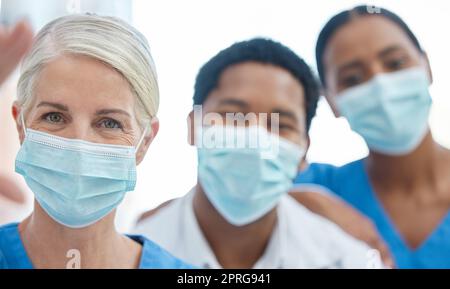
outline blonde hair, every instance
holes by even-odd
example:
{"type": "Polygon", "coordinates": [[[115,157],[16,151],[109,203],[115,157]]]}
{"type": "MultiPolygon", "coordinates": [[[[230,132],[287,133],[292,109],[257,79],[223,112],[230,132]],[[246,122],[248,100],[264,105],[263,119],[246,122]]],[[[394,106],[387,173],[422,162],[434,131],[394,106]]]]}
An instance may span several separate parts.
{"type": "Polygon", "coordinates": [[[107,17],[90,14],[83,15],[77,14],[62,17],[50,22],[40,30],[30,51],[23,61],[20,78],[18,84],[18,102],[25,110],[33,98],[33,92],[35,81],[43,67],[57,57],[65,54],[84,55],[102,61],[117,70],[128,81],[137,100],[137,117],[140,124],[156,116],[159,104],[159,93],[156,70],[147,41],[141,33],[125,22],[115,17],[107,17]]]}

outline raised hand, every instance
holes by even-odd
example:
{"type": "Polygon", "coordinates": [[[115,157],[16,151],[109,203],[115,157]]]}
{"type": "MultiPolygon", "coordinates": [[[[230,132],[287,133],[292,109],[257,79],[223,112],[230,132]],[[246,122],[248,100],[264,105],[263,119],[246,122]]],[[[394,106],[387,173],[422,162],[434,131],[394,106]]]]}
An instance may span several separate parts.
{"type": "Polygon", "coordinates": [[[25,21],[21,21],[11,28],[0,26],[0,85],[6,80],[9,75],[15,68],[21,59],[23,55],[27,52],[32,43],[33,37],[33,33],[31,28],[29,24],[25,21]]]}

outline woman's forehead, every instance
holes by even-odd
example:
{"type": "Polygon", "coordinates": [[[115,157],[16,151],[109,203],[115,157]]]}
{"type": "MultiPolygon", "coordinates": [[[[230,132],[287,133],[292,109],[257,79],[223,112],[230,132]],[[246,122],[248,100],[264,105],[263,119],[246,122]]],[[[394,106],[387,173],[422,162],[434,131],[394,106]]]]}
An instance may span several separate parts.
{"type": "Polygon", "coordinates": [[[37,101],[42,101],[63,102],[66,106],[80,104],[86,107],[109,104],[122,106],[122,108],[133,107],[135,99],[129,84],[121,74],[112,68],[102,62],[88,57],[70,56],[60,56],[46,65],[40,73],[35,85],[34,94],[37,101]]]}
{"type": "Polygon", "coordinates": [[[350,61],[357,58],[373,57],[388,47],[395,46],[401,47],[408,51],[417,50],[411,40],[403,29],[399,25],[388,19],[382,16],[377,16],[371,15],[369,16],[357,16],[349,22],[338,29],[330,39],[326,47],[323,60],[325,65],[337,64],[350,61]]]}

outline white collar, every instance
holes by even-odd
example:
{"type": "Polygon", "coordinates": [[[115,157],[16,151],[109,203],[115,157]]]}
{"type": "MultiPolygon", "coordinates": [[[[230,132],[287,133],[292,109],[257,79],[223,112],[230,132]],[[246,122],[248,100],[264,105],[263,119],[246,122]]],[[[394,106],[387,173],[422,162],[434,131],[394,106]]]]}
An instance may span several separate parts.
{"type": "MultiPolygon", "coordinates": [[[[184,211],[181,215],[184,216],[182,229],[190,231],[183,234],[185,241],[188,245],[190,249],[186,251],[187,259],[190,260],[198,260],[198,264],[205,268],[218,269],[222,268],[205,238],[196,218],[193,207],[193,201],[195,193],[195,186],[186,196],[184,201],[187,202],[183,205],[184,211]]],[[[284,231],[281,227],[285,225],[282,219],[278,213],[277,223],[264,253],[254,265],[253,269],[272,268],[276,269],[283,267],[283,259],[286,255],[284,243],[285,242],[284,238],[285,234],[280,234],[280,231],[284,231]]]]}
{"type": "MultiPolygon", "coordinates": [[[[367,253],[369,249],[366,245],[347,235],[338,227],[327,220],[310,212],[288,194],[280,198],[277,209],[277,223],[263,255],[255,264],[254,268],[351,268],[365,268],[367,264],[367,253]]],[[[193,210],[193,198],[196,190],[191,190],[188,194],[163,208],[156,214],[143,222],[136,231],[145,235],[154,240],[176,256],[198,267],[221,268],[198,223],[193,210]]]]}

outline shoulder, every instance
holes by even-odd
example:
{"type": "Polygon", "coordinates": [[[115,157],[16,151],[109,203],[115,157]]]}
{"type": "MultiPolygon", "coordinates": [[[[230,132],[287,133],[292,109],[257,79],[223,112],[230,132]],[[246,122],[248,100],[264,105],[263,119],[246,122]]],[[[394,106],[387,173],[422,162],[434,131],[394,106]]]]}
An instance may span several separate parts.
{"type": "Polygon", "coordinates": [[[298,174],[297,178],[299,182],[304,179],[309,180],[307,179],[321,178],[329,176],[333,174],[351,171],[362,168],[363,163],[365,158],[363,158],[348,163],[340,166],[336,166],[331,164],[321,163],[311,163],[306,169],[302,171],[298,174]]]}
{"type": "Polygon", "coordinates": [[[320,163],[312,163],[308,165],[308,166],[305,170],[301,171],[297,176],[295,180],[295,183],[320,183],[324,181],[331,172],[338,168],[335,166],[330,164],[320,163]]]}
{"type": "Polygon", "coordinates": [[[172,203],[175,199],[171,199],[166,201],[154,208],[141,214],[137,221],[138,223],[154,215],[160,211],[163,208],[172,203]]]}
{"type": "Polygon", "coordinates": [[[17,233],[18,227],[18,223],[13,223],[1,226],[0,227],[0,269],[3,269],[8,268],[6,257],[7,253],[11,250],[10,246],[12,241],[14,237],[17,233]]]}
{"type": "Polygon", "coordinates": [[[6,269],[8,268],[5,257],[4,256],[1,250],[0,251],[0,269],[6,269]]]}
{"type": "Polygon", "coordinates": [[[172,200],[171,202],[153,212],[150,216],[140,220],[133,229],[133,233],[143,235],[154,240],[158,243],[166,245],[174,240],[176,232],[178,232],[177,228],[181,225],[180,222],[191,198],[191,194],[188,194],[180,198],[172,200]]]}
{"type": "Polygon", "coordinates": [[[364,243],[354,238],[346,233],[336,225],[328,220],[310,211],[297,202],[291,196],[287,196],[282,199],[279,209],[282,211],[289,233],[289,244],[294,247],[291,251],[297,251],[307,254],[320,267],[355,268],[366,268],[368,263],[368,257],[372,250],[364,243]]]}
{"type": "Polygon", "coordinates": [[[339,173],[353,173],[356,171],[360,171],[364,169],[364,162],[365,158],[363,158],[351,162],[344,165],[336,168],[335,171],[339,173]]]}
{"type": "Polygon", "coordinates": [[[16,234],[18,229],[18,223],[13,223],[1,226],[0,227],[0,252],[8,242],[10,238],[16,234]]]}
{"type": "Polygon", "coordinates": [[[191,269],[195,267],[186,263],[180,259],[175,257],[170,253],[152,241],[143,236],[133,236],[134,239],[138,239],[143,245],[143,249],[142,254],[140,268],[143,269],[191,269]]]}
{"type": "Polygon", "coordinates": [[[307,169],[299,173],[293,183],[300,184],[306,184],[310,183],[314,184],[318,184],[328,188],[335,193],[339,193],[339,187],[341,186],[342,180],[349,180],[349,176],[353,175],[363,169],[363,158],[355,161],[348,163],[342,166],[336,166],[329,164],[317,163],[313,163],[309,165],[307,169]]]}
{"type": "Polygon", "coordinates": [[[0,235],[5,233],[11,231],[17,230],[19,223],[12,223],[8,224],[0,226],[0,235]]]}

